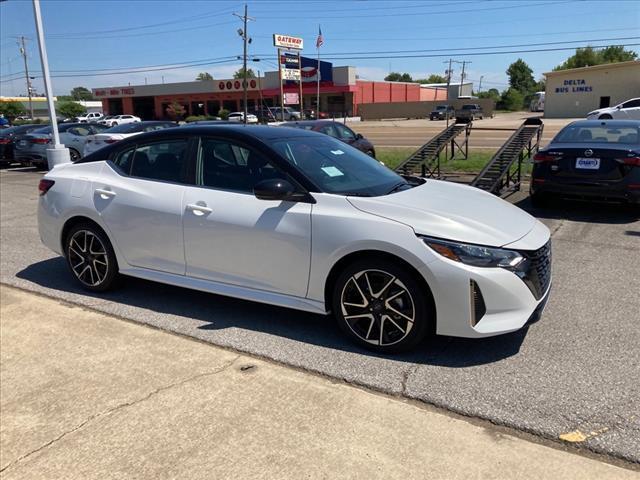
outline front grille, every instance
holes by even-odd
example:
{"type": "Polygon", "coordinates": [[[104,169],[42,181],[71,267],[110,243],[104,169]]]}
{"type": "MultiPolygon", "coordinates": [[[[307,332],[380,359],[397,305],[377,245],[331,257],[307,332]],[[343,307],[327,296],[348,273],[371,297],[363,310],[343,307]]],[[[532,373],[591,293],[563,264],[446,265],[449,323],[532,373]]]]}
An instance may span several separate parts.
{"type": "Polygon", "coordinates": [[[552,258],[551,241],[550,239],[544,246],[537,250],[533,251],[527,251],[521,252],[528,261],[528,266],[522,279],[538,301],[546,292],[551,280],[551,262],[552,258]]]}

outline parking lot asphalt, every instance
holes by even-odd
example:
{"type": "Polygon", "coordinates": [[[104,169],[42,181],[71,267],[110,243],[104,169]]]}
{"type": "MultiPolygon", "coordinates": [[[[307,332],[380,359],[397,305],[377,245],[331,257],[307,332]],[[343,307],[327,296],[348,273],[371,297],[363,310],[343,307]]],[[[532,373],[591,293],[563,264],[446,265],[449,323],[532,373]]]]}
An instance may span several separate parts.
{"type": "MultiPolygon", "coordinates": [[[[640,267],[640,219],[637,213],[624,207],[565,203],[553,210],[533,211],[552,230],[554,255],[554,287],[542,320],[514,334],[479,340],[434,337],[413,353],[392,357],[374,355],[350,344],[340,333],[332,319],[128,278],[122,289],[102,295],[87,294],[75,284],[63,260],[42,246],[38,238],[36,214],[37,186],[41,173],[21,170],[1,170],[0,175],[0,281],[153,326],[273,360],[388,393],[420,400],[464,415],[473,416],[556,440],[562,437],[585,449],[640,463],[640,384],[637,380],[640,364],[640,297],[637,292],[640,267]]],[[[526,195],[517,193],[509,200],[531,211],[526,195]]]]}

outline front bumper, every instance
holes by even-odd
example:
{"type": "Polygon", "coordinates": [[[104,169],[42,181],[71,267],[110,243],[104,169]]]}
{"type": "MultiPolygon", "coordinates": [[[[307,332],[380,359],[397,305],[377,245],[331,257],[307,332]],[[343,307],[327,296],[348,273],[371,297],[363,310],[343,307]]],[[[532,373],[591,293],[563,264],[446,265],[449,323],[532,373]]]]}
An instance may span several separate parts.
{"type": "MultiPolygon", "coordinates": [[[[438,256],[436,260],[419,269],[431,288],[436,305],[437,325],[436,330],[437,334],[460,337],[475,338],[494,336],[519,330],[541,314],[551,289],[551,259],[549,251],[548,263],[544,265],[531,261],[532,268],[540,268],[523,280],[514,272],[501,268],[489,268],[473,267],[438,256]],[[482,302],[478,302],[477,291],[482,302]]],[[[529,245],[534,244],[533,248],[526,246],[526,250],[514,248],[528,255],[543,254],[542,250],[549,241],[548,231],[541,237],[542,226],[519,241],[517,245],[529,245]],[[534,241],[527,243],[529,235],[534,241]]]]}

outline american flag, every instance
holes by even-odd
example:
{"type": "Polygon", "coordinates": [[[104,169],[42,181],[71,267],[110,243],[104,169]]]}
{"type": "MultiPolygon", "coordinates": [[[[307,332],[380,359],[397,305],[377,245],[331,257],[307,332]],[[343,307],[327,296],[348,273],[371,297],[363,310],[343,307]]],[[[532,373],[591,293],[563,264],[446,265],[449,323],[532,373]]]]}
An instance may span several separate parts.
{"type": "Polygon", "coordinates": [[[319,27],[319,31],[318,36],[316,42],[316,48],[318,49],[323,45],[324,41],[320,26],[319,27]]]}

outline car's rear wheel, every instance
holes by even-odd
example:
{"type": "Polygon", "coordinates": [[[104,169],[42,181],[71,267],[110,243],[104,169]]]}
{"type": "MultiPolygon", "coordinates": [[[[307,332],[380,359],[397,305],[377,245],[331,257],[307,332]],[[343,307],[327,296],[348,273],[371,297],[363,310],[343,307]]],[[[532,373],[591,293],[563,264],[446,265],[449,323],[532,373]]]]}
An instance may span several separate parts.
{"type": "Polygon", "coordinates": [[[69,149],[70,153],[70,158],[73,163],[81,158],[81,154],[76,150],[72,148],[69,149]]]}
{"type": "Polygon", "coordinates": [[[83,223],[72,227],[66,236],[65,243],[65,255],[69,266],[74,276],[85,289],[92,291],[104,291],[110,289],[116,281],[118,276],[118,269],[117,260],[111,244],[103,231],[90,223],[83,223]]]}
{"type": "Polygon", "coordinates": [[[383,260],[365,259],[351,264],[339,276],[334,286],[332,301],[332,308],[341,329],[358,344],[375,351],[387,353],[405,351],[418,345],[425,337],[434,321],[431,297],[412,273],[393,262],[383,260]]]}
{"type": "Polygon", "coordinates": [[[534,193],[530,195],[530,197],[532,206],[536,208],[547,208],[549,205],[549,196],[541,193],[534,193]]]}
{"type": "Polygon", "coordinates": [[[604,120],[608,120],[614,118],[609,114],[604,114],[602,115],[601,115],[597,118],[604,120]]]}

